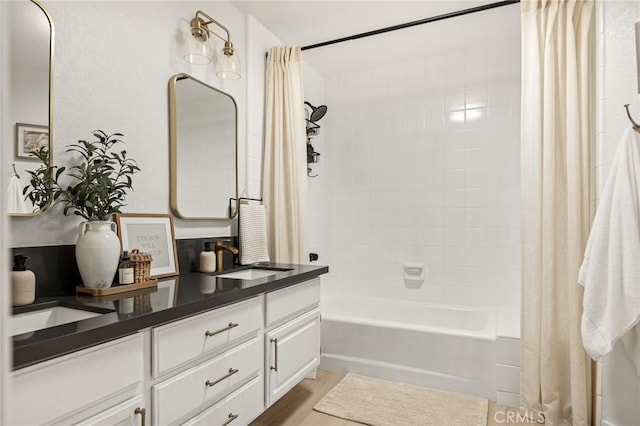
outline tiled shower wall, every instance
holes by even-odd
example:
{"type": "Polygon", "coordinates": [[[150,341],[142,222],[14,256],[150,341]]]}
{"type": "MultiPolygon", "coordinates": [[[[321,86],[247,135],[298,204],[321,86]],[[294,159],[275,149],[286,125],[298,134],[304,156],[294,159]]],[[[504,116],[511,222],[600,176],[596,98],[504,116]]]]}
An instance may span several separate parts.
{"type": "Polygon", "coordinates": [[[325,134],[322,156],[325,199],[323,210],[326,231],[323,263],[331,265],[330,273],[323,281],[323,297],[352,294],[471,306],[500,307],[513,310],[517,329],[520,288],[520,207],[519,172],[520,152],[520,34],[514,34],[508,41],[437,56],[422,57],[392,66],[336,75],[325,80],[325,100],[330,109],[323,127],[325,134]],[[424,284],[418,288],[406,286],[403,277],[404,263],[423,264],[426,272],[424,284]]]}

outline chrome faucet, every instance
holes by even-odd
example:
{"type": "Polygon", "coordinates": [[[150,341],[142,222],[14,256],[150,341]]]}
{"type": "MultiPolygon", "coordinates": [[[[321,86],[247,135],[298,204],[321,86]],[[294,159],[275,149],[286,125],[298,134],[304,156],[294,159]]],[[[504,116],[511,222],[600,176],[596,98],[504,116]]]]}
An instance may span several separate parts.
{"type": "Polygon", "coordinates": [[[216,240],[215,243],[214,250],[216,254],[217,262],[217,271],[222,271],[223,269],[224,251],[227,250],[236,255],[239,253],[239,249],[230,245],[225,245],[224,242],[230,242],[230,240],[216,240]]]}

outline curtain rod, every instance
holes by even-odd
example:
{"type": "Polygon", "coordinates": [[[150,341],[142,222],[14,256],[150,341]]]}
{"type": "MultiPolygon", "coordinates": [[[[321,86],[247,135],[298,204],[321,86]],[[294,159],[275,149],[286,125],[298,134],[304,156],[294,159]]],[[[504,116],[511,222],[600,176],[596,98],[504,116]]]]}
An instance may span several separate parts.
{"type": "Polygon", "coordinates": [[[442,20],[465,15],[491,9],[518,3],[521,1],[519,0],[507,0],[461,10],[405,23],[353,35],[328,41],[301,47],[301,51],[313,49],[330,45],[371,36],[393,31],[442,20]]]}

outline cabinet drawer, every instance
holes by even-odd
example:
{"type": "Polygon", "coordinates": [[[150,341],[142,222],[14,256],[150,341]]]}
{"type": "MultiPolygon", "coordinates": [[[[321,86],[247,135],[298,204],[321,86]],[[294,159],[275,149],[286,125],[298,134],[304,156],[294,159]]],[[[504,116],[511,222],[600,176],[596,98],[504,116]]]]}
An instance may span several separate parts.
{"type": "Polygon", "coordinates": [[[224,425],[235,426],[246,425],[258,416],[264,409],[263,400],[263,376],[259,376],[225,398],[217,404],[192,419],[184,424],[185,426],[200,425],[224,425]]]}
{"type": "Polygon", "coordinates": [[[153,373],[155,378],[171,369],[209,352],[223,348],[236,340],[251,334],[258,334],[262,327],[262,306],[260,298],[254,298],[247,301],[241,302],[159,327],[153,329],[153,373]]]}
{"type": "Polygon", "coordinates": [[[140,333],[84,350],[30,367],[19,370],[13,374],[12,387],[12,406],[8,420],[11,425],[31,425],[55,422],[84,410],[88,407],[99,405],[108,400],[115,405],[136,395],[143,378],[143,340],[140,333]]]}
{"type": "Polygon", "coordinates": [[[243,381],[261,374],[263,363],[263,337],[257,337],[234,348],[196,367],[190,369],[153,387],[154,423],[163,425],[172,424],[202,406],[221,398],[243,381]]]}
{"type": "Polygon", "coordinates": [[[293,317],[297,314],[304,312],[319,304],[320,300],[320,279],[316,278],[305,283],[300,284],[266,294],[266,326],[270,327],[293,317]]]}
{"type": "Polygon", "coordinates": [[[76,424],[76,426],[136,426],[140,425],[145,426],[148,416],[147,412],[142,412],[145,406],[144,397],[138,397],[120,404],[97,415],[76,424]],[[143,414],[145,421],[143,423],[143,414]]]}

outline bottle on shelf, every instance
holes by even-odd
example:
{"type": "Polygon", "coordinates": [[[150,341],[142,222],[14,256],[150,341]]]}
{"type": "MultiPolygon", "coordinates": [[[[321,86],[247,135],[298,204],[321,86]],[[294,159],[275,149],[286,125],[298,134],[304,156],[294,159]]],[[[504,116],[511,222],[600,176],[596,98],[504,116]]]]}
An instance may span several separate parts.
{"type": "Polygon", "coordinates": [[[21,306],[30,304],[35,301],[35,296],[36,278],[34,273],[26,268],[26,260],[30,257],[20,254],[14,255],[14,264],[11,276],[12,286],[12,306],[21,306]]]}
{"type": "Polygon", "coordinates": [[[216,256],[213,245],[213,242],[204,242],[204,250],[200,254],[200,272],[216,272],[216,256]]]}
{"type": "Polygon", "coordinates": [[[129,253],[128,251],[123,251],[122,258],[118,268],[118,281],[120,285],[130,284],[134,283],[134,271],[133,264],[130,260],[129,253]]]}

